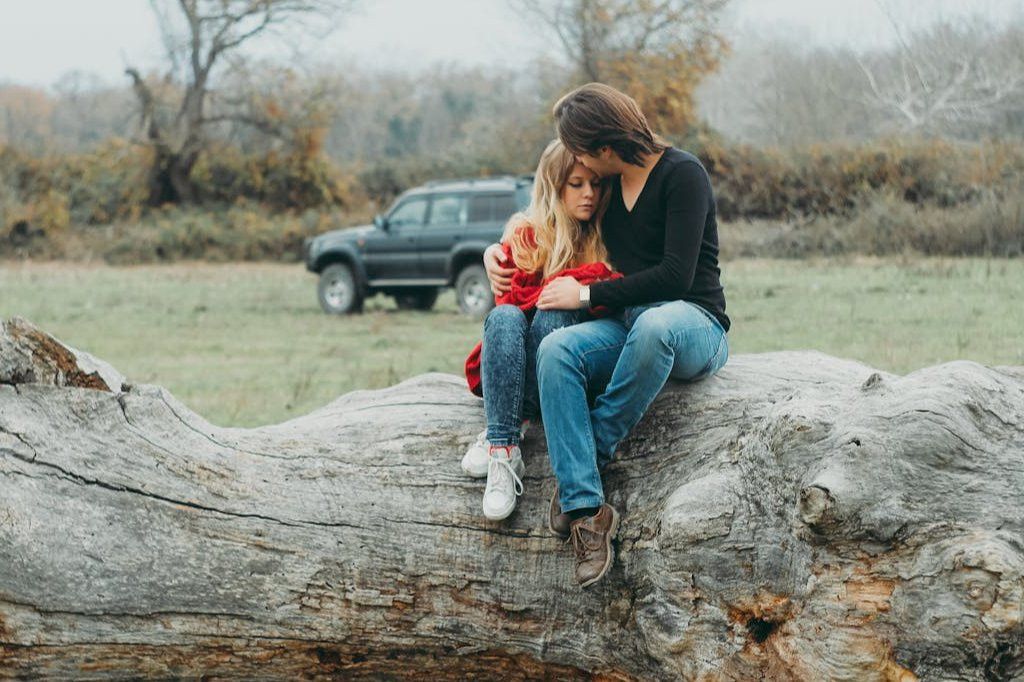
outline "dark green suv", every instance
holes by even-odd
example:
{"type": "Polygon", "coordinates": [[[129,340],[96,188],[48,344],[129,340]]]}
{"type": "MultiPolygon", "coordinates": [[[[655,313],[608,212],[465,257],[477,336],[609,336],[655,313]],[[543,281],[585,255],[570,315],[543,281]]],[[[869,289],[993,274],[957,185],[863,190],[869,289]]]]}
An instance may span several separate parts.
{"type": "Polygon", "coordinates": [[[379,293],[394,296],[400,309],[427,310],[432,307],[441,288],[454,286],[460,310],[477,318],[485,316],[495,304],[481,259],[485,248],[500,239],[508,217],[528,206],[533,181],[531,176],[505,177],[432,182],[410,190],[399,196],[386,214],[376,216],[373,225],[337,230],[306,239],[304,245],[306,268],[320,275],[318,290],[320,305],[326,313],[341,314],[361,311],[365,298],[379,293]]]}

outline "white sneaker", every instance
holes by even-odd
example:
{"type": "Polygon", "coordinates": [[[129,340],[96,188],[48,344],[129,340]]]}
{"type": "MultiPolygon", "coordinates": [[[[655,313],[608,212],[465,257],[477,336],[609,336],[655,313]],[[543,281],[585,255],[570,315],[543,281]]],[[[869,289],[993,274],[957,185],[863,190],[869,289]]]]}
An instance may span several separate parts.
{"type": "Polygon", "coordinates": [[[501,520],[509,516],[516,507],[518,496],[522,494],[523,488],[521,477],[526,469],[518,446],[495,446],[490,450],[486,486],[482,502],[482,506],[485,517],[491,520],[501,520]]]}
{"type": "MultiPolygon", "coordinates": [[[[470,445],[461,461],[461,468],[469,476],[475,478],[482,478],[488,476],[489,456],[490,445],[486,438],[486,427],[477,437],[474,443],[470,445]]],[[[520,432],[520,441],[524,440],[530,425],[529,420],[522,424],[520,432]]]]}

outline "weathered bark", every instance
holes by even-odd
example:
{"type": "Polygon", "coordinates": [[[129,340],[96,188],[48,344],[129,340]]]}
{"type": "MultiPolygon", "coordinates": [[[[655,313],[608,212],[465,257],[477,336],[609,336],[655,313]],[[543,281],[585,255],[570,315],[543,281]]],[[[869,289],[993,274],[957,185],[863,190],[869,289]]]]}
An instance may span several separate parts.
{"type": "Polygon", "coordinates": [[[546,532],[544,517],[553,482],[540,432],[528,436],[526,490],[516,513],[504,523],[487,523],[479,512],[482,483],[462,477],[458,459],[483,422],[482,407],[456,376],[428,374],[385,390],[352,392],[305,416],[259,429],[223,428],[207,423],[158,385],[129,385],[112,369],[68,350],[24,323],[9,321],[0,333],[0,676],[135,675],[287,678],[341,675],[348,677],[691,679],[1018,679],[1024,670],[1024,546],[1024,370],[954,362],[899,377],[812,352],[738,356],[712,380],[667,386],[604,476],[609,500],[623,513],[616,564],[605,580],[583,591],[571,582],[572,551],[546,532]]]}

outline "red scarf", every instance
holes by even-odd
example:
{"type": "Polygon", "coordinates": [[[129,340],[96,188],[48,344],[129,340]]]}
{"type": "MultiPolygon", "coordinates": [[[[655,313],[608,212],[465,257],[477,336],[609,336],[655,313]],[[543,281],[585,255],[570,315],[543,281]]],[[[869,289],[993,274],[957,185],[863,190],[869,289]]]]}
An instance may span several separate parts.
{"type": "MultiPolygon", "coordinates": [[[[524,313],[533,310],[545,285],[556,277],[573,277],[583,285],[589,285],[601,280],[621,278],[621,273],[612,272],[604,263],[598,262],[587,263],[573,268],[567,268],[542,279],[540,272],[528,273],[518,267],[512,258],[511,247],[508,243],[502,243],[503,251],[506,257],[506,262],[511,263],[516,269],[512,276],[510,290],[495,299],[496,305],[509,304],[517,305],[524,313]]],[[[465,373],[469,390],[476,395],[482,397],[482,385],[480,373],[482,346],[482,342],[476,345],[467,358],[465,364],[465,373]]],[[[590,309],[591,316],[600,317],[608,313],[608,309],[602,306],[590,309]]],[[[527,244],[535,246],[532,228],[523,228],[530,230],[527,234],[527,244]]]]}

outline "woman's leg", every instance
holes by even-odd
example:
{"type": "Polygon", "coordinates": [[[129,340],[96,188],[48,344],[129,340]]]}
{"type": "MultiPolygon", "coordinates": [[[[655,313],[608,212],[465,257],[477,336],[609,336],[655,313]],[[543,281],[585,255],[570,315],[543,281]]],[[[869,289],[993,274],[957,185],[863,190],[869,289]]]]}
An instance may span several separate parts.
{"type": "Polygon", "coordinates": [[[536,310],[530,323],[526,347],[523,406],[522,413],[523,419],[536,419],[540,414],[540,403],[536,370],[537,351],[542,340],[552,332],[561,328],[576,324],[589,318],[585,310],[536,310]]]}
{"type": "Polygon", "coordinates": [[[494,308],[485,319],[481,366],[481,377],[487,424],[487,439],[492,446],[510,446],[519,444],[523,405],[523,394],[525,381],[527,336],[529,329],[529,323],[524,312],[515,305],[501,305],[494,308]]]}

